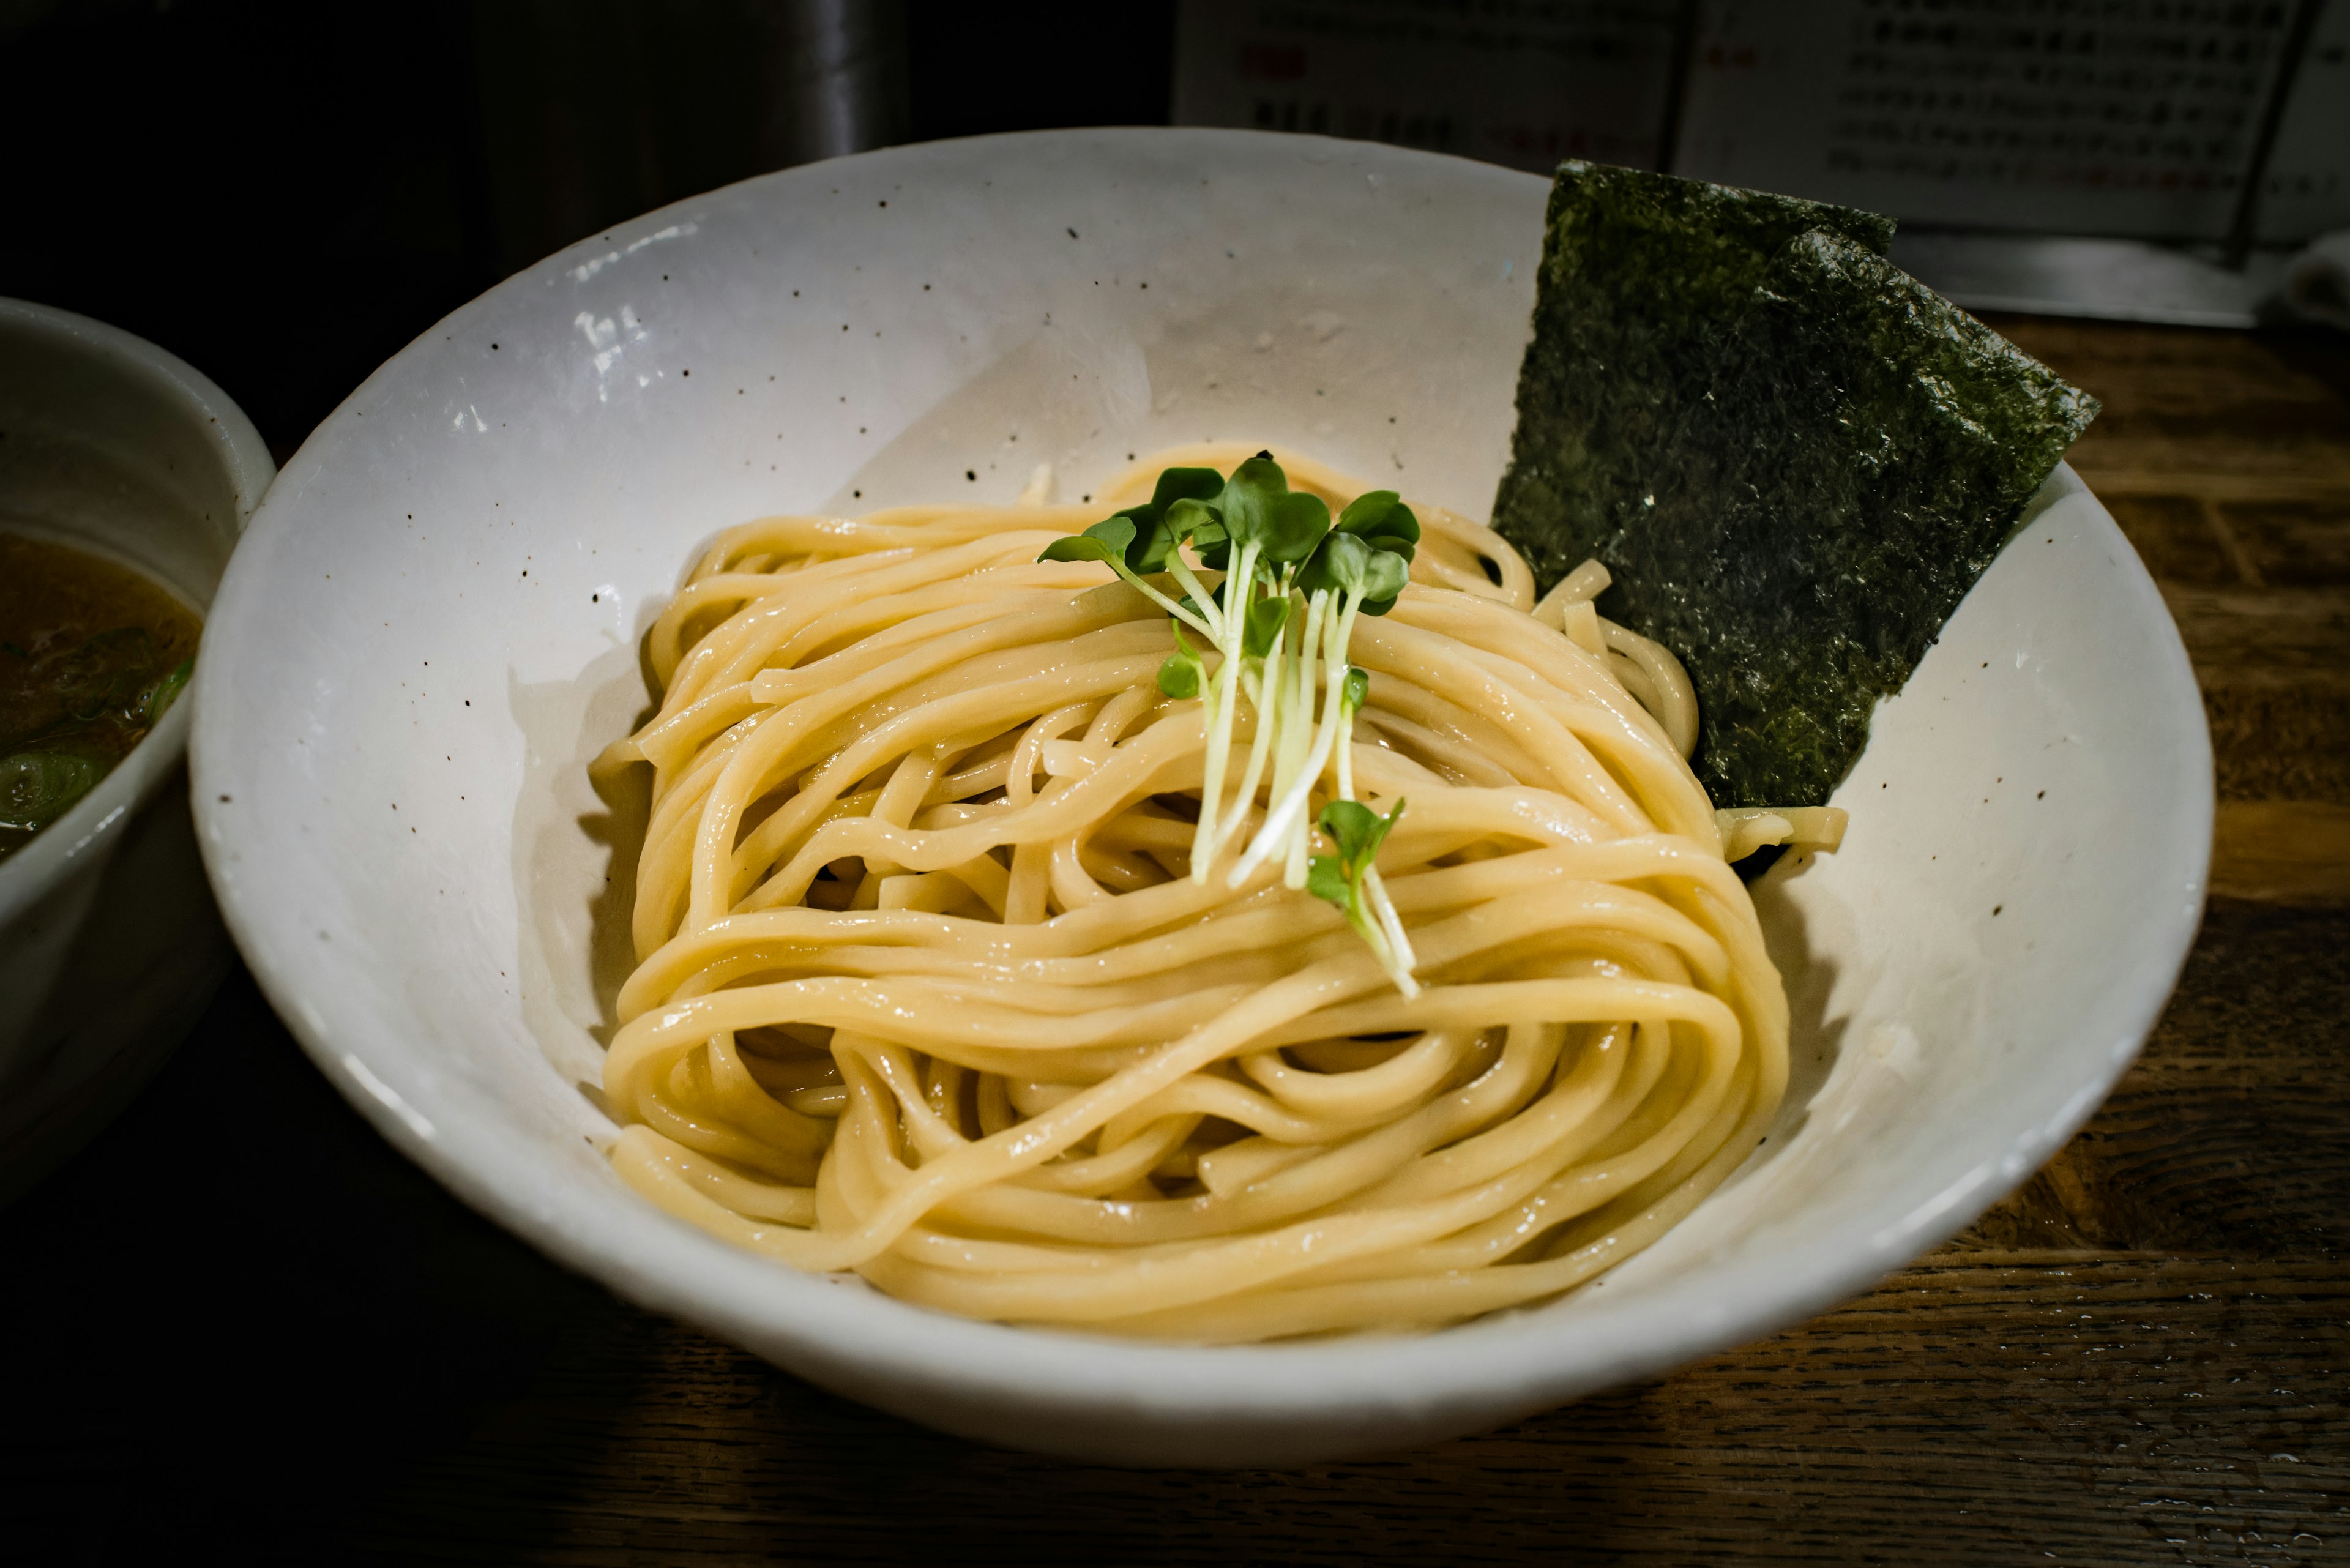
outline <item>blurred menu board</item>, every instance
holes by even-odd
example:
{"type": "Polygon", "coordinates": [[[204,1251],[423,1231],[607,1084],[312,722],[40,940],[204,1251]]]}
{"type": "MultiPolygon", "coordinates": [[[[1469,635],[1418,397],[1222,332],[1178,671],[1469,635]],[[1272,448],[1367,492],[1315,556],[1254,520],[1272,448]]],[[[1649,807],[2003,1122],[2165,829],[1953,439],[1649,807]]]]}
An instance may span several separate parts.
{"type": "Polygon", "coordinates": [[[2266,173],[2258,214],[2258,235],[2262,241],[2296,242],[2334,229],[2350,227],[2350,0],[2324,0],[2293,78],[2266,173]]]}
{"type": "Polygon", "coordinates": [[[1543,171],[1574,155],[1887,211],[1914,227],[2218,242],[2237,223],[2265,129],[2276,130],[2257,209],[2259,238],[2292,243],[2350,220],[2350,0],[1661,0],[1607,4],[1550,0],[1183,0],[1179,16],[1174,108],[1178,123],[1263,127],[1397,141],[1543,171]]]}
{"type": "Polygon", "coordinates": [[[1729,183],[1783,191],[1894,213],[1908,223],[2085,234],[2219,240],[2233,223],[2292,19],[2288,4],[2166,0],[1842,0],[1825,5],[1728,3],[1705,7],[1692,58],[1677,171],[1729,183]]]}
{"type": "Polygon", "coordinates": [[[1670,0],[1184,0],[1178,17],[1173,116],[1178,124],[1252,127],[1384,140],[1545,172],[1570,156],[1644,168],[1656,168],[1672,101],[1683,5],[1670,0]]]}

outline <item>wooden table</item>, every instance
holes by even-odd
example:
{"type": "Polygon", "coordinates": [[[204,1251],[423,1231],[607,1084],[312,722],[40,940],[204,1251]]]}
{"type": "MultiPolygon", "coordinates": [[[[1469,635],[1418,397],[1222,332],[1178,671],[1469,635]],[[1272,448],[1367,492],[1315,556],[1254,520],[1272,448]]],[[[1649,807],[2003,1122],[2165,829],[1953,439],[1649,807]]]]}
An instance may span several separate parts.
{"type": "Polygon", "coordinates": [[[155,1562],[216,1540],[327,1563],[369,1558],[568,1563],[1081,1558],[1088,1561],[2350,1563],[2350,342],[2017,320],[2000,325],[2106,404],[2074,457],[2159,577],[2199,670],[2220,760],[2215,898],[2177,995],[2142,1059],[2082,1135],[2019,1193],[1952,1243],[1819,1320],[1681,1372],[1496,1432],[1406,1455],[1287,1472],[1128,1473],[976,1448],[836,1400],[701,1334],[619,1303],[477,1220],[380,1143],[307,1064],[240,973],[164,1075],[94,1147],[0,1218],[7,1417],[0,1436],[0,1558],[155,1562]]]}

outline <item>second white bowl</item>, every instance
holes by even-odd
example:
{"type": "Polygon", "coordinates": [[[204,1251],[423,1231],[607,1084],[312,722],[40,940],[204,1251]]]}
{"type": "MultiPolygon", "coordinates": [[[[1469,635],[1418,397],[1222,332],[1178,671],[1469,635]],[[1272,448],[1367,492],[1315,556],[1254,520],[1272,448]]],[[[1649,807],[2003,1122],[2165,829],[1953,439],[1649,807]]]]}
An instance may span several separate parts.
{"type": "MultiPolygon", "coordinates": [[[[93,790],[0,867],[0,1201],[28,1186],[120,1107],[176,1044],[232,960],[195,853],[182,769],[192,706],[183,700],[93,790]]],[[[204,611],[244,524],[275,475],[258,432],[216,385],[172,355],[120,329],[49,306],[0,299],[0,526],[46,535],[135,567],[204,611]]]]}

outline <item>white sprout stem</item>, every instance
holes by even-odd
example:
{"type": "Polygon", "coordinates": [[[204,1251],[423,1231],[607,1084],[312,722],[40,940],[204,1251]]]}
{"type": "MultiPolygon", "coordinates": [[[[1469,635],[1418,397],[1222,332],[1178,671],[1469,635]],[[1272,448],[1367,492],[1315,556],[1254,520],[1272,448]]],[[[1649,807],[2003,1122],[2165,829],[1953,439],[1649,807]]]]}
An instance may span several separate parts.
{"type": "MultiPolygon", "coordinates": [[[[1306,778],[1308,805],[1312,787],[1321,782],[1335,751],[1344,777],[1351,778],[1350,738],[1345,700],[1351,629],[1361,603],[1359,597],[1341,596],[1325,627],[1326,693],[1315,739],[1315,762],[1306,778]]],[[[1287,885],[1302,888],[1309,868],[1314,826],[1311,812],[1301,811],[1292,834],[1287,885]]],[[[1352,798],[1343,788],[1336,798],[1352,798]]]]}
{"type": "MultiPolygon", "coordinates": [[[[1308,766],[1318,731],[1315,694],[1317,682],[1317,656],[1325,650],[1335,618],[1335,602],[1326,592],[1321,596],[1320,615],[1311,615],[1295,674],[1295,721],[1285,736],[1281,787],[1274,793],[1274,801],[1289,799],[1303,782],[1310,798],[1311,774],[1308,766]]],[[[1302,816],[1292,828],[1277,830],[1267,838],[1271,852],[1284,855],[1284,883],[1293,888],[1304,887],[1305,865],[1296,853],[1298,843],[1309,831],[1302,816]]]]}
{"type": "Polygon", "coordinates": [[[1218,613],[1222,632],[1232,656],[1236,659],[1241,655],[1247,613],[1253,595],[1259,561],[1259,547],[1253,545],[1235,548],[1233,568],[1224,582],[1227,602],[1218,613]]]}
{"type": "Polygon", "coordinates": [[[1202,636],[1212,639],[1214,634],[1211,628],[1199,617],[1185,609],[1177,602],[1169,598],[1118,560],[1108,563],[1117,576],[1140,591],[1163,608],[1172,617],[1187,624],[1202,636]]]}
{"type": "MultiPolygon", "coordinates": [[[[1357,886],[1353,902],[1347,912],[1347,921],[1407,1000],[1416,997],[1421,989],[1409,972],[1409,961],[1399,958],[1386,927],[1363,907],[1363,900],[1368,883],[1357,886]]],[[[1375,874],[1367,867],[1364,873],[1367,877],[1375,874]]]]}
{"type": "MultiPolygon", "coordinates": [[[[1297,763],[1299,749],[1295,740],[1301,721],[1311,729],[1311,695],[1301,702],[1292,688],[1293,678],[1287,637],[1288,628],[1284,626],[1282,663],[1277,670],[1267,671],[1266,680],[1276,681],[1284,694],[1281,703],[1283,722],[1268,741],[1273,779],[1268,793],[1269,800],[1277,800],[1284,793],[1297,763]]],[[[1300,659],[1312,645],[1315,627],[1315,607],[1309,601],[1301,618],[1297,648],[1300,659]]],[[[1243,825],[1232,820],[1221,826],[1218,852],[1228,846],[1243,825]]]]}
{"type": "MultiPolygon", "coordinates": [[[[1381,958],[1401,993],[1409,1000],[1421,992],[1411,972],[1417,966],[1416,953],[1374,862],[1361,868],[1361,895],[1368,906],[1385,940],[1381,958]]],[[[1337,798],[1355,800],[1351,765],[1353,708],[1340,695],[1338,711],[1337,798]]],[[[1347,670],[1342,667],[1340,692],[1347,670]]]]}
{"type": "MultiPolygon", "coordinates": [[[[1282,686],[1292,692],[1284,704],[1284,725],[1274,739],[1272,783],[1268,793],[1270,805],[1286,797],[1312,731],[1313,707],[1310,685],[1291,689],[1299,673],[1285,665],[1281,672],[1282,686]]],[[[1323,628],[1328,596],[1317,594],[1307,600],[1299,631],[1298,666],[1305,668],[1323,628]]],[[[1274,840],[1271,812],[1249,844],[1243,862],[1233,873],[1230,886],[1238,887],[1263,863],[1274,840]]]]}
{"type": "Polygon", "coordinates": [[[1238,791],[1234,795],[1232,807],[1221,823],[1210,858],[1220,856],[1233,835],[1244,827],[1253,805],[1274,733],[1288,705],[1282,700],[1285,683],[1281,674],[1289,628],[1285,627],[1255,685],[1256,728],[1238,791]]]}
{"type": "Polygon", "coordinates": [[[1290,722],[1276,739],[1272,783],[1267,798],[1268,807],[1279,800],[1286,792],[1305,753],[1305,737],[1310,737],[1314,712],[1310,690],[1300,684],[1303,670],[1320,633],[1321,618],[1310,598],[1306,604],[1295,662],[1284,667],[1283,679],[1289,696],[1286,710],[1290,722]]]}
{"type": "MultiPolygon", "coordinates": [[[[1278,761],[1287,749],[1286,737],[1300,706],[1289,694],[1289,649],[1292,629],[1298,631],[1300,649],[1311,644],[1311,606],[1305,617],[1288,617],[1265,669],[1260,673],[1258,690],[1269,695],[1259,708],[1259,722],[1242,785],[1235,797],[1235,808],[1220,821],[1216,842],[1211,858],[1221,856],[1235,836],[1245,828],[1267,758],[1278,761]]],[[[1279,794],[1282,774],[1276,770],[1274,794],[1279,794]]]]}
{"type": "MultiPolygon", "coordinates": [[[[1304,764],[1292,777],[1232,876],[1232,885],[1238,886],[1277,848],[1292,849],[1285,836],[1297,827],[1314,786],[1326,770],[1336,734],[1336,711],[1342,699],[1345,664],[1342,657],[1329,660],[1336,680],[1329,691],[1321,723],[1315,727],[1312,745],[1304,764]]],[[[1355,596],[1348,595],[1349,601],[1336,618],[1336,635],[1333,639],[1342,650],[1355,615],[1355,596]]]]}
{"type": "Polygon", "coordinates": [[[1192,880],[1204,886],[1215,846],[1218,820],[1217,802],[1222,786],[1223,752],[1229,743],[1231,700],[1234,660],[1220,658],[1218,667],[1210,682],[1206,710],[1208,724],[1200,815],[1194,836],[1192,880]]]}
{"type": "Polygon", "coordinates": [[[1352,778],[1351,757],[1354,743],[1352,734],[1354,719],[1357,711],[1352,704],[1344,702],[1342,684],[1342,705],[1339,716],[1341,737],[1336,752],[1336,799],[1356,800],[1352,778]]]}
{"type": "Polygon", "coordinates": [[[1205,886],[1218,845],[1218,826],[1243,652],[1238,634],[1244,626],[1258,551],[1253,545],[1239,549],[1224,584],[1228,601],[1219,621],[1219,650],[1222,656],[1216,676],[1217,701],[1208,739],[1203,774],[1200,819],[1195,831],[1191,874],[1195,885],[1205,886]]]}
{"type": "MultiPolygon", "coordinates": [[[[1312,784],[1319,783],[1334,753],[1338,774],[1336,799],[1351,799],[1351,714],[1345,700],[1351,629],[1361,602],[1358,597],[1347,600],[1325,627],[1327,647],[1326,692],[1316,741],[1315,762],[1306,779],[1308,805],[1312,784]]],[[[1303,888],[1309,868],[1313,825],[1311,814],[1301,810],[1292,834],[1288,882],[1293,888],[1303,888]]]]}
{"type": "Polygon", "coordinates": [[[1128,576],[1128,580],[1175,618],[1186,624],[1205,639],[1213,640],[1214,632],[1210,625],[1137,576],[1128,576]]]}
{"type": "MultiPolygon", "coordinates": [[[[1316,665],[1316,654],[1326,665],[1330,657],[1329,639],[1337,618],[1335,601],[1326,597],[1323,614],[1305,649],[1298,671],[1298,712],[1310,725],[1315,721],[1314,694],[1319,673],[1316,665]]],[[[1312,831],[1311,813],[1301,811],[1287,835],[1284,883],[1292,889],[1303,889],[1309,871],[1312,831]]],[[[1301,731],[1300,753],[1310,754],[1319,729],[1301,731]]],[[[1304,771],[1309,805],[1312,783],[1319,777],[1319,763],[1304,771]]],[[[1329,700],[1326,698],[1318,723],[1327,724],[1330,713],[1329,700]]]]}
{"type": "Polygon", "coordinates": [[[1222,617],[1213,602],[1213,597],[1180,558],[1180,550],[1170,553],[1166,570],[1200,607],[1201,614],[1209,618],[1211,624],[1201,628],[1204,634],[1221,645],[1222,639],[1222,617]]]}
{"type": "Polygon", "coordinates": [[[1363,868],[1362,877],[1363,892],[1386,936],[1394,962],[1390,966],[1407,997],[1416,995],[1419,988],[1410,974],[1418,961],[1399,917],[1389,898],[1375,864],[1363,868]]]}

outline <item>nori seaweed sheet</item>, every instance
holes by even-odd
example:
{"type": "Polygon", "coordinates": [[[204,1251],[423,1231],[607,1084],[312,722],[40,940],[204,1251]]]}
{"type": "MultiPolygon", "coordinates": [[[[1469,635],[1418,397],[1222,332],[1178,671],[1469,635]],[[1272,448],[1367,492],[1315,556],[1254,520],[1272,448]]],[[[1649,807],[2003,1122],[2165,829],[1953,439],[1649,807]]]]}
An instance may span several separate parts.
{"type": "Polygon", "coordinates": [[[1700,705],[1697,774],[1720,806],[1821,805],[1858,757],[1875,701],[1899,689],[2097,405],[1879,255],[1891,224],[1860,214],[1662,176],[1567,164],[1555,189],[1533,340],[1522,371],[1513,461],[1496,501],[1495,525],[1530,558],[1544,587],[1595,555],[1615,576],[1602,613],[1670,647],[1688,666],[1700,705]]]}
{"type": "Polygon", "coordinates": [[[1601,554],[1619,577],[1604,611],[1685,655],[1700,704],[1700,778],[1721,805],[1822,805],[1864,748],[1874,702],[1901,688],[1968,590],[1991,562],[2032,496],[2096,410],[2094,401],[1885,260],[1822,231],[1794,238],[1776,259],[1747,315],[1719,343],[1709,400],[1701,393],[1669,440],[1648,516],[1607,542],[1601,554]]]}
{"type": "Polygon", "coordinates": [[[1827,230],[1882,254],[1894,234],[1891,219],[1856,210],[1580,161],[1559,167],[1549,202],[1531,340],[1522,361],[1512,460],[1497,494],[1492,524],[1523,552],[1544,588],[1594,554],[1596,543],[1638,522],[1661,441],[1675,428],[1688,398],[1708,387],[1721,334],[1744,316],[1771,262],[1790,240],[1814,228],[1827,230]]]}

